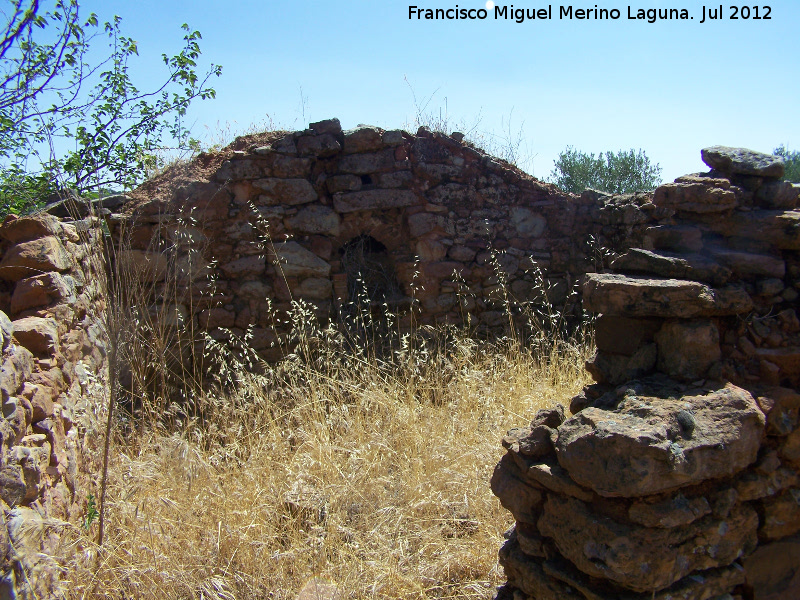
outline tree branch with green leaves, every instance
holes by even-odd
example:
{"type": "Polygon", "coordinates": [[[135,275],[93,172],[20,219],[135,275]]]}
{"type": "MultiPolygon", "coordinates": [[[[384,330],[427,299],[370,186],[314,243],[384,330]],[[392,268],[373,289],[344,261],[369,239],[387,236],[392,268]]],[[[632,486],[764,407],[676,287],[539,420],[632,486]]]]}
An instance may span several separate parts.
{"type": "Polygon", "coordinates": [[[653,190],[661,183],[661,167],[657,164],[652,164],[642,149],[637,152],[632,149],[628,151],[621,150],[616,153],[612,151],[602,152],[597,156],[579,151],[572,147],[567,147],[554,162],[554,167],[549,180],[563,190],[576,194],[590,188],[613,194],[628,193],[653,190]]]}
{"type": "Polygon", "coordinates": [[[129,66],[138,53],[138,42],[122,33],[120,17],[101,24],[94,12],[82,19],[78,0],[6,0],[5,25],[0,28],[0,212],[25,212],[56,192],[95,193],[110,189],[131,189],[140,183],[166,151],[187,151],[192,145],[184,120],[191,101],[216,97],[210,81],[221,74],[221,67],[213,64],[202,73],[199,68],[201,34],[184,24],[183,46],[176,55],[161,55],[166,72],[161,84],[151,90],[140,90],[131,79],[129,66]]]}

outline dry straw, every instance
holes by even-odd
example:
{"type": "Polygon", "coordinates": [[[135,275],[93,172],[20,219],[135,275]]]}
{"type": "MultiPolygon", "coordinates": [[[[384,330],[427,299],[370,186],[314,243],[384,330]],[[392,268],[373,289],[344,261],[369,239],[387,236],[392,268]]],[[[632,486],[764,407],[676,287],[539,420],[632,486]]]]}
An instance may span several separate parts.
{"type": "MultiPolygon", "coordinates": [[[[370,304],[369,294],[357,295],[341,322],[319,323],[311,307],[297,300],[289,316],[290,334],[279,339],[287,358],[279,364],[264,364],[249,345],[249,338],[217,330],[212,337],[195,326],[193,285],[213,293],[213,258],[207,249],[159,230],[147,255],[126,245],[124,232],[107,250],[110,300],[105,322],[111,342],[112,389],[119,408],[112,422],[102,548],[95,528],[74,531],[62,548],[63,598],[186,598],[209,600],[294,598],[314,576],[335,583],[341,598],[489,598],[504,579],[495,559],[500,538],[512,519],[491,494],[488,482],[502,451],[498,439],[508,428],[526,423],[537,410],[568,399],[586,383],[582,364],[592,349],[587,327],[576,327],[548,302],[547,282],[538,272],[539,296],[532,301],[517,302],[499,276],[501,301],[508,315],[507,336],[488,340],[477,337],[466,309],[462,326],[399,328],[404,316],[370,304]]],[[[463,292],[459,299],[466,308],[470,301],[463,292]]]]}

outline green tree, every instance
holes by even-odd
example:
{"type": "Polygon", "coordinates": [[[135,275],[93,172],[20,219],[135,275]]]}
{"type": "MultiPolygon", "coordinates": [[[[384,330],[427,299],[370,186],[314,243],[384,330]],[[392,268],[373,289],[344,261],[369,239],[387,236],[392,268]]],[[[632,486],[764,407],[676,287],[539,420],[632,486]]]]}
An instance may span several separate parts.
{"type": "Polygon", "coordinates": [[[572,147],[567,147],[554,162],[555,167],[550,176],[550,181],[565,191],[578,194],[589,188],[596,189],[610,193],[627,193],[652,190],[661,183],[661,167],[657,164],[651,164],[650,160],[640,148],[637,154],[635,150],[601,153],[597,156],[579,151],[572,147]]]}
{"type": "Polygon", "coordinates": [[[184,24],[183,48],[174,56],[162,55],[165,71],[163,83],[155,89],[141,91],[129,78],[129,61],[139,53],[136,41],[123,35],[119,16],[102,25],[94,13],[82,18],[78,0],[6,0],[5,25],[0,20],[0,213],[23,212],[39,204],[47,195],[69,189],[78,194],[135,187],[162,156],[166,145],[173,150],[186,149],[192,142],[182,121],[192,100],[214,98],[215,92],[208,82],[221,73],[221,67],[213,65],[202,75],[197,72],[201,35],[184,24]]]}
{"type": "Polygon", "coordinates": [[[773,154],[780,156],[784,159],[785,165],[785,169],[784,180],[795,183],[800,183],[800,152],[796,151],[791,151],[786,147],[782,145],[774,150],[773,154]]]}

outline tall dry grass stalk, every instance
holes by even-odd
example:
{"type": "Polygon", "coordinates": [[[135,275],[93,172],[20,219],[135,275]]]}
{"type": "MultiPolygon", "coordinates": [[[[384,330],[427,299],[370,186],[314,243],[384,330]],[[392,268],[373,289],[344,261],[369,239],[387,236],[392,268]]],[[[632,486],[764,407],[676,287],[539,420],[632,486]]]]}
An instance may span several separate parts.
{"type": "MultiPolygon", "coordinates": [[[[142,264],[130,264],[122,270],[154,285],[150,288],[128,281],[118,295],[118,322],[129,326],[118,338],[120,360],[129,363],[131,393],[118,420],[109,466],[103,548],[98,548],[94,531],[74,530],[63,552],[64,598],[179,598],[232,600],[295,598],[305,582],[318,575],[336,583],[345,598],[489,598],[504,578],[495,561],[502,534],[513,522],[488,489],[492,470],[503,452],[498,440],[507,429],[529,420],[536,410],[567,400],[585,384],[583,365],[592,345],[586,336],[565,337],[560,312],[529,309],[526,335],[511,327],[507,337],[490,342],[475,339],[468,327],[424,328],[400,334],[392,317],[378,327],[372,307],[367,307],[354,327],[318,324],[307,306],[295,302],[288,358],[278,365],[259,364],[245,337],[221,342],[205,337],[202,369],[217,376],[217,387],[199,386],[197,367],[186,368],[186,361],[157,361],[172,352],[197,351],[199,334],[178,317],[185,286],[170,285],[168,277],[142,278],[142,264]]],[[[511,326],[526,312],[509,301],[511,326]]]]}

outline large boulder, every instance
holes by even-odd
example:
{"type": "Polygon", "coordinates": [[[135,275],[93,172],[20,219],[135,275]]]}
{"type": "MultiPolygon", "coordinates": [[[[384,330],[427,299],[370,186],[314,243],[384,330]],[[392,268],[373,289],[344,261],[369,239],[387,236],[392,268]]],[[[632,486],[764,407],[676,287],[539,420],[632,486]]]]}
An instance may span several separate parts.
{"type": "Polygon", "coordinates": [[[743,287],[734,285],[718,288],[712,288],[699,282],[674,279],[661,279],[613,274],[599,274],[593,273],[588,275],[583,288],[583,298],[584,308],[590,312],[632,317],[689,318],[701,316],[717,316],[741,314],[748,312],[753,308],[753,301],[743,287]]]}
{"type": "Polygon", "coordinates": [[[728,174],[748,175],[764,177],[779,178],[784,175],[785,167],[784,160],[780,157],[743,148],[738,148],[723,146],[713,146],[701,150],[701,157],[704,163],[713,169],[728,174]]]}
{"type": "Polygon", "coordinates": [[[765,428],[765,417],[750,393],[729,383],[723,388],[679,398],[660,398],[647,389],[626,395],[614,411],[589,406],[559,426],[556,452],[559,463],[576,483],[607,497],[637,497],[660,493],[711,480],[730,476],[742,470],[755,461],[765,428]]]}

